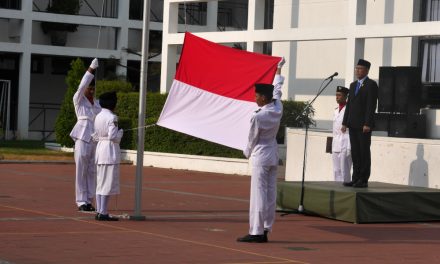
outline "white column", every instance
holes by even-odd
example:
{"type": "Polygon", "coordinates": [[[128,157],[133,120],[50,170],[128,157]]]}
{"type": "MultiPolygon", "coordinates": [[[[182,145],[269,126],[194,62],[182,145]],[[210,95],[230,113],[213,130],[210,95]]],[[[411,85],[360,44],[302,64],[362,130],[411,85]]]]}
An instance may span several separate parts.
{"type": "Polygon", "coordinates": [[[214,2],[208,2],[207,5],[207,25],[208,31],[213,32],[217,31],[218,10],[218,2],[216,1],[212,1],[214,2]]]}
{"type": "MultiPolygon", "coordinates": [[[[248,7],[248,31],[252,32],[253,31],[257,30],[264,29],[264,19],[265,5],[265,1],[263,0],[249,0],[248,7]]],[[[252,40],[248,40],[247,43],[247,51],[262,53],[263,51],[263,43],[259,42],[256,42],[252,40]]]]}
{"type": "Polygon", "coordinates": [[[29,132],[29,110],[30,88],[30,74],[31,56],[30,49],[31,51],[32,31],[32,1],[28,0],[29,1],[22,1],[22,10],[24,19],[22,24],[21,39],[21,44],[23,48],[23,51],[20,57],[19,76],[18,106],[17,135],[18,139],[27,139],[29,132]]]}
{"type": "Polygon", "coordinates": [[[348,33],[346,47],[345,82],[345,86],[349,87],[350,83],[354,81],[354,67],[357,59],[363,57],[364,51],[365,39],[355,39],[355,33],[357,24],[364,24],[365,22],[366,6],[364,0],[361,0],[359,5],[357,2],[359,1],[349,1],[348,6],[348,12],[347,25],[348,33]]]}
{"type": "MultiPolygon", "coordinates": [[[[286,42],[272,42],[272,56],[284,56],[286,59],[286,63],[282,69],[282,73],[285,77],[285,81],[283,87],[283,99],[287,99],[290,98],[295,99],[294,83],[297,75],[296,73],[297,55],[297,41],[290,41],[286,42]]],[[[299,0],[274,0],[274,8],[273,29],[275,30],[297,28],[298,24],[299,0]]]]}
{"type": "Polygon", "coordinates": [[[178,3],[170,3],[170,0],[165,0],[164,3],[163,28],[162,52],[161,77],[161,82],[160,93],[166,93],[170,89],[172,81],[176,71],[177,55],[177,47],[169,44],[169,33],[177,33],[178,29],[178,3]]]}
{"type": "MultiPolygon", "coordinates": [[[[119,1],[118,12],[118,20],[120,27],[118,37],[118,44],[117,48],[120,53],[120,64],[127,66],[127,59],[128,55],[126,51],[122,50],[124,48],[128,48],[128,41],[129,9],[129,5],[130,1],[119,1]]],[[[123,76],[127,76],[127,68],[121,66],[117,66],[116,71],[118,75],[123,76]]]]}

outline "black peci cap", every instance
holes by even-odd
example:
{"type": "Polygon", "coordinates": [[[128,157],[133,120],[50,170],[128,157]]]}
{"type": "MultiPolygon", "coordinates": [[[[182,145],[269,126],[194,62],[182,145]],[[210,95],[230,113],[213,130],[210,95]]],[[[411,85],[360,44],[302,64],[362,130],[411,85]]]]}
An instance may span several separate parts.
{"type": "Polygon", "coordinates": [[[346,96],[349,92],[349,89],[345,87],[341,86],[337,86],[336,92],[340,92],[345,94],[346,96]]]}
{"type": "Polygon", "coordinates": [[[359,59],[357,65],[367,67],[365,68],[370,69],[371,63],[368,61],[363,59],[359,59]]]}
{"type": "Polygon", "coordinates": [[[273,94],[274,86],[271,84],[266,84],[258,83],[256,84],[255,85],[255,92],[259,94],[263,95],[269,98],[272,98],[273,94]]]}

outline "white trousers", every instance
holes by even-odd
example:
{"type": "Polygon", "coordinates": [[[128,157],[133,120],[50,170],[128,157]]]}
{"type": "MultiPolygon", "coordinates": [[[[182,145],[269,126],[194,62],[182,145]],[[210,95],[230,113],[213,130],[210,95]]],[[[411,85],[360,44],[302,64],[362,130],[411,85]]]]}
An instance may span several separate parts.
{"type": "Polygon", "coordinates": [[[259,235],[263,234],[265,229],[271,231],[275,219],[276,203],[276,195],[277,173],[277,166],[254,166],[252,171],[251,182],[250,207],[249,216],[250,227],[249,235],[259,235]]]}
{"type": "Polygon", "coordinates": [[[115,195],[120,193],[120,173],[119,164],[103,164],[101,165],[97,165],[97,181],[96,194],[101,195],[115,195]]]}
{"type": "Polygon", "coordinates": [[[84,141],[80,140],[76,140],[74,148],[74,156],[76,167],[76,202],[78,206],[91,203],[94,196],[96,192],[96,175],[95,154],[96,144],[92,142],[88,143],[84,141]]]}
{"type": "Polygon", "coordinates": [[[340,182],[350,182],[351,180],[351,174],[352,160],[350,151],[344,150],[343,151],[335,153],[335,152],[332,153],[333,167],[334,180],[340,182]]]}

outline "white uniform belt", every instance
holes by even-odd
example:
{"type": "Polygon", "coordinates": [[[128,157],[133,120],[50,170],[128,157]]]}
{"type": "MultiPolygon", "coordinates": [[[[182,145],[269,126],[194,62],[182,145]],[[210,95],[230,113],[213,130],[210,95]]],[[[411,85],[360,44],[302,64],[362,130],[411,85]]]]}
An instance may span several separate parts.
{"type": "Polygon", "coordinates": [[[81,120],[87,120],[94,121],[93,118],[86,116],[78,116],[78,118],[76,119],[81,120]]]}
{"type": "Polygon", "coordinates": [[[107,137],[98,137],[98,140],[101,141],[109,141],[111,140],[107,137]]]}
{"type": "Polygon", "coordinates": [[[264,145],[276,142],[276,139],[274,138],[261,138],[258,140],[258,144],[266,144],[264,145]]]}

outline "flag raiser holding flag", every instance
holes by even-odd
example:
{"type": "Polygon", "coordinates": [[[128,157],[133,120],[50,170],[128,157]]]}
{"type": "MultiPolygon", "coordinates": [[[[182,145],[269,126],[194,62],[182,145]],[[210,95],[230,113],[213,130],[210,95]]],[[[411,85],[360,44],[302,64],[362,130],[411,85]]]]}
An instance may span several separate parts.
{"type": "Polygon", "coordinates": [[[186,33],[178,68],[167,99],[157,124],[161,126],[226,146],[242,150],[246,147],[250,126],[250,120],[254,111],[258,109],[255,99],[255,91],[254,84],[259,83],[271,84],[274,78],[278,63],[281,58],[234,49],[205,40],[190,33],[186,33]]]}

